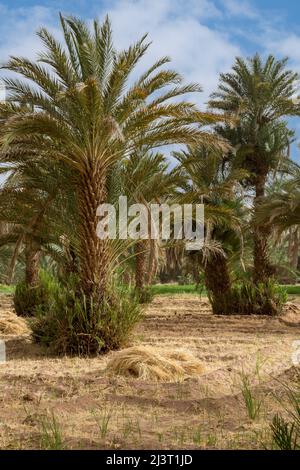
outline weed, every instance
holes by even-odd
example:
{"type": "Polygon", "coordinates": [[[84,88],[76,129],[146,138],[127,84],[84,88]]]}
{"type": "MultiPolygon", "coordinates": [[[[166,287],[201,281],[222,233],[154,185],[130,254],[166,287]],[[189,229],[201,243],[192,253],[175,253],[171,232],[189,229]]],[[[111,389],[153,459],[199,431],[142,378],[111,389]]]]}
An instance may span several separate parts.
{"type": "Polygon", "coordinates": [[[258,418],[260,413],[262,404],[262,400],[254,396],[253,392],[251,388],[249,376],[243,372],[240,374],[241,378],[241,390],[244,400],[248,415],[251,420],[254,420],[258,418]]]}
{"type": "Polygon", "coordinates": [[[217,436],[214,434],[208,434],[207,436],[206,445],[212,447],[214,447],[216,445],[217,441],[217,436]]]}
{"type": "Polygon", "coordinates": [[[107,409],[106,407],[100,411],[99,415],[98,413],[93,411],[92,413],[98,426],[100,432],[101,438],[105,438],[106,437],[108,432],[109,424],[113,415],[113,410],[111,409],[107,409]]]}
{"type": "Polygon", "coordinates": [[[64,446],[62,436],[61,427],[56,418],[53,411],[50,416],[43,416],[40,421],[41,431],[41,436],[40,445],[41,449],[50,450],[60,450],[64,449],[64,446]]]}
{"type": "Polygon", "coordinates": [[[133,424],[131,418],[127,418],[124,420],[123,427],[123,435],[124,439],[128,438],[129,436],[133,434],[133,424]]]}
{"type": "Polygon", "coordinates": [[[194,430],[192,437],[193,443],[196,445],[200,445],[201,441],[201,437],[202,435],[201,431],[201,427],[200,425],[195,429],[197,430],[194,430]]]}
{"type": "Polygon", "coordinates": [[[285,419],[281,414],[277,413],[274,417],[270,426],[271,429],[273,446],[278,449],[283,450],[300,450],[300,387],[294,390],[287,385],[285,385],[288,401],[287,407],[281,400],[278,401],[282,404],[287,416],[285,419]]]}

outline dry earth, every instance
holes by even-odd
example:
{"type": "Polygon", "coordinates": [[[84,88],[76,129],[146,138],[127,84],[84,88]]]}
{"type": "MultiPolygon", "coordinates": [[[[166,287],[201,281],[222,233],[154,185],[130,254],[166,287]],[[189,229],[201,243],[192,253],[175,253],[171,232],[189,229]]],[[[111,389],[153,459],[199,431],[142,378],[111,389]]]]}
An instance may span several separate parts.
{"type": "MultiPolygon", "coordinates": [[[[104,370],[109,356],[91,359],[79,358],[49,358],[46,351],[31,343],[29,334],[17,335],[0,333],[0,339],[6,339],[7,362],[0,364],[0,449],[45,448],[63,447],[69,449],[123,449],[262,448],[270,445],[269,424],[274,413],[282,407],[275,396],[285,398],[284,383],[299,380],[299,370],[292,365],[293,342],[300,339],[300,305],[293,299],[282,318],[252,317],[217,317],[212,315],[207,299],[192,295],[169,296],[158,296],[146,310],[144,320],[136,328],[129,345],[149,345],[159,348],[183,348],[192,353],[203,362],[205,370],[203,374],[180,383],[164,383],[145,381],[137,379],[111,376],[104,370]],[[254,420],[249,418],[241,390],[241,373],[249,377],[255,400],[262,402],[259,416],[254,420]]],[[[10,296],[0,295],[0,318],[15,319],[10,296]]]]}

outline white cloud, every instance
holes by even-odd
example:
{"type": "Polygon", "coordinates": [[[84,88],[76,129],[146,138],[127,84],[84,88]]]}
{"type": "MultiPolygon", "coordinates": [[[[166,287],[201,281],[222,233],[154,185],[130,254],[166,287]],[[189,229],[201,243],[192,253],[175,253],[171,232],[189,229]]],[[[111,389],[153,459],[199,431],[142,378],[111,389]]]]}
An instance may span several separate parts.
{"type": "MultiPolygon", "coordinates": [[[[149,39],[153,42],[137,71],[148,66],[162,56],[169,55],[172,60],[171,66],[184,75],[187,82],[194,81],[202,85],[204,92],[197,97],[198,102],[204,103],[217,84],[219,73],[230,68],[236,55],[241,54],[238,46],[233,44],[227,35],[205,25],[208,18],[220,19],[223,15],[212,0],[116,0],[106,2],[106,9],[102,6],[98,10],[99,17],[103,18],[104,14],[109,13],[112,23],[115,41],[118,48],[124,48],[141,37],[144,33],[149,32],[149,39]]],[[[2,18],[0,34],[0,62],[6,61],[9,55],[19,55],[33,58],[41,46],[40,41],[35,32],[42,25],[46,26],[52,30],[56,36],[61,37],[58,22],[58,13],[56,9],[36,6],[25,8],[9,8],[0,3],[0,14],[2,18]]],[[[97,4],[93,4],[94,11],[97,4]]]]}
{"type": "MultiPolygon", "coordinates": [[[[266,54],[272,53],[277,57],[289,57],[288,68],[300,74],[300,36],[294,33],[287,33],[287,31],[282,29],[276,30],[271,27],[265,31],[262,37],[262,43],[264,46],[264,50],[266,54]]],[[[299,120],[296,118],[288,119],[290,128],[295,130],[296,134],[296,142],[292,144],[292,158],[299,163],[300,162],[299,149],[299,143],[300,127],[299,120]]],[[[300,95],[300,80],[298,83],[298,89],[295,90],[295,95],[300,95]]]]}
{"type": "Polygon", "coordinates": [[[268,45],[267,43],[268,48],[276,50],[276,52],[282,55],[287,56],[295,63],[299,63],[297,64],[300,65],[300,37],[295,34],[291,34],[281,38],[273,39],[275,38],[269,40],[268,45]]]}
{"type": "Polygon", "coordinates": [[[224,4],[225,9],[229,15],[234,16],[245,17],[255,19],[258,15],[258,13],[255,8],[251,5],[249,1],[245,0],[222,0],[223,6],[224,4]]]}
{"type": "MultiPolygon", "coordinates": [[[[111,18],[115,41],[118,48],[122,49],[134,42],[147,32],[152,43],[137,71],[138,72],[153,64],[159,57],[167,55],[171,57],[172,61],[171,66],[184,75],[187,82],[196,82],[202,84],[203,92],[190,98],[203,105],[217,85],[219,73],[230,68],[236,55],[240,54],[239,47],[231,43],[229,37],[205,25],[207,19],[221,19],[222,13],[211,0],[117,0],[113,2],[109,0],[104,8],[98,9],[98,15],[102,18],[107,12],[111,18]]],[[[35,32],[42,25],[51,29],[57,37],[61,37],[58,22],[58,11],[52,8],[37,7],[22,9],[9,9],[0,4],[0,16],[5,19],[2,23],[0,34],[0,61],[6,61],[9,55],[19,55],[34,58],[41,45],[40,41],[35,32]]],[[[89,10],[89,16],[93,15],[89,10]]]]}
{"type": "Polygon", "coordinates": [[[53,26],[58,19],[58,15],[52,9],[40,6],[36,6],[25,8],[9,8],[2,4],[0,4],[1,27],[0,32],[0,61],[1,63],[7,60],[10,55],[18,55],[32,58],[37,50],[39,49],[40,43],[36,33],[37,29],[43,25],[53,26]]]}
{"type": "Polygon", "coordinates": [[[189,0],[185,1],[157,0],[122,0],[115,3],[113,7],[108,10],[112,23],[116,42],[119,47],[127,46],[148,31],[149,37],[153,42],[142,64],[143,67],[150,65],[159,57],[166,55],[171,57],[173,67],[184,75],[187,81],[196,81],[202,85],[204,92],[198,99],[205,101],[216,86],[219,72],[230,68],[236,55],[240,54],[240,48],[233,44],[227,36],[205,25],[204,20],[208,17],[220,17],[221,13],[212,3],[205,0],[189,0]]]}
{"type": "MultiPolygon", "coordinates": [[[[118,48],[124,48],[142,36],[145,32],[149,32],[149,39],[153,42],[137,72],[150,65],[161,56],[168,55],[172,58],[171,66],[183,74],[187,82],[194,81],[202,85],[204,92],[198,96],[197,102],[203,104],[217,85],[219,73],[230,69],[236,55],[244,55],[237,41],[248,45],[252,44],[253,54],[256,50],[277,55],[288,55],[291,60],[290,65],[300,72],[300,36],[283,28],[282,17],[269,8],[269,15],[265,15],[261,8],[255,8],[250,0],[210,0],[92,0],[67,0],[46,2],[50,7],[38,6],[38,0],[36,6],[20,8],[14,8],[13,3],[8,8],[0,2],[0,63],[7,60],[9,55],[21,55],[33,58],[42,45],[35,32],[42,25],[51,30],[57,38],[61,38],[58,16],[59,9],[67,9],[69,13],[78,14],[89,19],[97,15],[102,19],[106,13],[110,15],[114,32],[115,41],[118,48]]],[[[6,71],[0,71],[2,76],[6,71]]]]}

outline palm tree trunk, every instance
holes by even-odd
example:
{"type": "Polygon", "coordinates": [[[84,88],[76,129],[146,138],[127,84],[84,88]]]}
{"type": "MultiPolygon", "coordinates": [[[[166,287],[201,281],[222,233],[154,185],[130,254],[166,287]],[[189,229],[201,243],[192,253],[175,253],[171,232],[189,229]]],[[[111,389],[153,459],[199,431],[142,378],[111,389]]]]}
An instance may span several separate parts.
{"type": "Polygon", "coordinates": [[[293,238],[291,254],[291,264],[292,268],[296,270],[298,266],[299,250],[300,241],[299,238],[299,229],[298,227],[294,230],[293,234],[293,238]]]}
{"type": "Polygon", "coordinates": [[[288,254],[287,252],[288,259],[291,265],[292,265],[293,251],[293,229],[291,226],[288,231],[288,254]]]}
{"type": "Polygon", "coordinates": [[[88,299],[92,299],[98,303],[102,301],[106,293],[109,259],[109,240],[103,240],[98,238],[96,230],[98,221],[96,213],[99,205],[106,202],[106,172],[96,165],[90,164],[82,175],[78,189],[79,214],[80,216],[79,235],[80,243],[79,251],[80,269],[79,273],[80,281],[80,287],[88,299]]]}
{"type": "Polygon", "coordinates": [[[149,242],[150,248],[149,246],[148,264],[147,271],[145,274],[145,281],[148,286],[152,284],[153,280],[154,277],[157,271],[157,266],[158,252],[157,241],[150,238],[149,242]]]}
{"type": "Polygon", "coordinates": [[[28,287],[33,287],[38,284],[39,276],[40,251],[38,244],[31,239],[27,238],[25,242],[25,260],[26,264],[25,271],[25,282],[28,287]]]}
{"type": "MultiPolygon", "coordinates": [[[[270,263],[268,253],[268,239],[270,235],[270,229],[267,225],[255,224],[253,237],[254,239],[254,251],[253,255],[254,259],[254,268],[253,279],[256,284],[260,283],[264,283],[268,281],[271,275],[275,273],[270,263]]],[[[263,198],[265,194],[265,187],[267,176],[267,174],[262,174],[257,176],[256,181],[255,190],[254,211],[256,212],[260,203],[263,198]]]]}
{"type": "Polygon", "coordinates": [[[140,241],[135,244],[135,258],[136,262],[135,271],[135,281],[136,289],[141,292],[144,288],[145,284],[145,271],[146,251],[145,242],[141,241],[140,241]]]}
{"type": "Polygon", "coordinates": [[[24,233],[22,233],[18,238],[17,242],[16,242],[11,260],[8,269],[7,276],[7,280],[8,284],[12,284],[14,277],[18,258],[19,254],[20,253],[24,237],[24,233]]]}
{"type": "Polygon", "coordinates": [[[229,314],[235,313],[232,311],[231,298],[231,282],[226,258],[221,254],[217,254],[207,262],[205,268],[205,283],[211,302],[214,315],[215,314],[229,314]]]}

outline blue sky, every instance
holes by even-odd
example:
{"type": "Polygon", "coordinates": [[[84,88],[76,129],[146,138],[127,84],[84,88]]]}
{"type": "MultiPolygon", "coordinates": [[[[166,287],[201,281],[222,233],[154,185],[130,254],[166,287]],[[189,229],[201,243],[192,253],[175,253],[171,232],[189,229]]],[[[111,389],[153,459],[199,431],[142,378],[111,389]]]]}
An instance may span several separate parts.
{"type": "MultiPolygon", "coordinates": [[[[122,49],[147,31],[153,43],[149,52],[140,66],[141,69],[150,64],[160,56],[170,55],[173,61],[173,66],[185,76],[188,81],[197,81],[203,86],[203,93],[196,98],[198,103],[203,109],[209,95],[216,87],[219,73],[230,69],[236,55],[251,56],[257,51],[264,55],[272,53],[278,57],[289,56],[291,67],[300,72],[300,0],[71,0],[18,0],[8,1],[0,0],[0,62],[5,61],[9,55],[21,55],[33,58],[39,47],[39,40],[34,33],[40,25],[46,26],[59,37],[58,12],[77,15],[89,20],[95,17],[103,18],[107,12],[111,17],[116,45],[122,49]]],[[[300,142],[300,119],[293,119],[290,123],[297,133],[297,138],[300,142]]],[[[293,158],[300,162],[300,150],[295,144],[292,151],[293,158]]]]}

